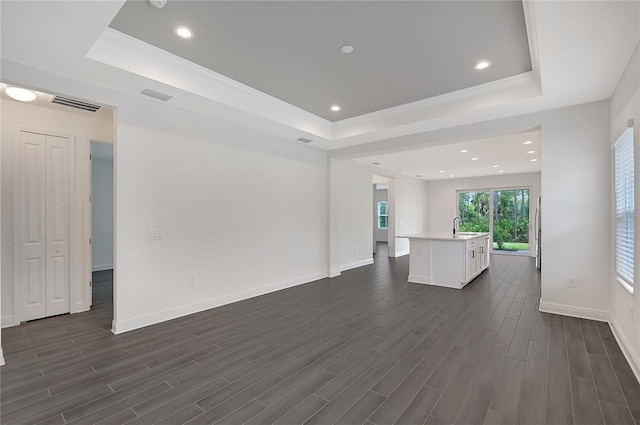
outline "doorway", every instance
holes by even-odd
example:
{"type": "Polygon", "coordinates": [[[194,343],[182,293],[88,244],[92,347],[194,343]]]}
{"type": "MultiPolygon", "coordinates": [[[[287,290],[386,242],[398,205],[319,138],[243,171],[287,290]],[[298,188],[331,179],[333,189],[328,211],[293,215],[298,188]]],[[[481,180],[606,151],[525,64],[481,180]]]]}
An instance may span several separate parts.
{"type": "Polygon", "coordinates": [[[97,141],[91,141],[90,169],[91,189],[90,201],[91,205],[91,277],[92,287],[90,305],[96,307],[113,303],[114,248],[114,153],[113,144],[97,141]]]}
{"type": "Polygon", "coordinates": [[[373,201],[372,208],[373,217],[372,238],[373,245],[372,250],[374,259],[385,257],[395,257],[395,227],[394,214],[395,210],[394,195],[394,179],[389,177],[378,175],[373,175],[372,180],[372,197],[373,201]]]}

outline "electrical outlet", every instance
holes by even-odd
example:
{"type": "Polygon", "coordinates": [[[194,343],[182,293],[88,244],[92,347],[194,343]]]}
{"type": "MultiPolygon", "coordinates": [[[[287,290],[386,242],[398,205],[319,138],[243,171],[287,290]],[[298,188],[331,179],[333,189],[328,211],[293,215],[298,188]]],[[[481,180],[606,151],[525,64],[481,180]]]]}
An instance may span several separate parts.
{"type": "Polygon", "coordinates": [[[195,277],[193,276],[189,276],[188,279],[188,283],[187,281],[188,286],[195,286],[196,282],[195,284],[195,277]]]}
{"type": "Polygon", "coordinates": [[[164,231],[163,229],[153,228],[149,228],[148,231],[148,240],[151,241],[155,241],[164,240],[164,231]]]}
{"type": "Polygon", "coordinates": [[[574,276],[569,276],[567,279],[567,283],[568,287],[570,287],[575,288],[577,285],[576,281],[576,277],[574,276]]]}

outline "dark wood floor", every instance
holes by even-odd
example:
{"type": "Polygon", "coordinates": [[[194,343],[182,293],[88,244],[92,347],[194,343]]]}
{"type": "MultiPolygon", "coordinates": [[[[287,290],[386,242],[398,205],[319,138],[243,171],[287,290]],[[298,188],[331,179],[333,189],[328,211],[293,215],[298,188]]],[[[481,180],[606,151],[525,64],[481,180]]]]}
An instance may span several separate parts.
{"type": "Polygon", "coordinates": [[[338,278],[322,280],[116,336],[110,333],[111,308],[108,272],[96,277],[97,299],[91,312],[45,319],[2,331],[7,365],[1,369],[1,423],[92,424],[214,424],[503,424],[640,424],[640,388],[606,324],[537,312],[540,295],[539,274],[528,257],[493,255],[491,268],[462,291],[407,283],[408,258],[387,259],[381,248],[374,265],[348,271],[338,278]]]}

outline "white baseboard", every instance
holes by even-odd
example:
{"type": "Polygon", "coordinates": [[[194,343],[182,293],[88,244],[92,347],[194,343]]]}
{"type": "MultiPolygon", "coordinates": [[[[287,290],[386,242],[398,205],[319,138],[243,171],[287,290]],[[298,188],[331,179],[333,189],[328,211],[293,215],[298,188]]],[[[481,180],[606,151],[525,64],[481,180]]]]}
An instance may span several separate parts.
{"type": "Polygon", "coordinates": [[[636,379],[640,382],[640,355],[634,351],[632,346],[627,338],[623,333],[619,331],[620,327],[615,319],[611,319],[610,323],[614,336],[632,370],[635,375],[636,379]]]}
{"type": "Polygon", "coordinates": [[[3,316],[1,319],[1,327],[4,328],[10,327],[18,325],[18,324],[14,322],[14,317],[13,315],[9,315],[7,316],[3,316]]]}
{"type": "Polygon", "coordinates": [[[609,312],[593,309],[554,303],[544,302],[541,299],[539,306],[539,311],[547,313],[556,314],[573,317],[588,319],[598,321],[609,322],[610,316],[609,312]]]}
{"type": "Polygon", "coordinates": [[[408,255],[410,254],[410,250],[405,250],[401,251],[396,251],[394,257],[399,257],[403,256],[408,255]]]}
{"type": "Polygon", "coordinates": [[[3,355],[3,351],[1,347],[0,348],[0,366],[4,366],[5,364],[4,356],[3,355]]]}
{"type": "Polygon", "coordinates": [[[110,270],[114,269],[113,263],[109,264],[99,265],[93,265],[92,267],[92,271],[94,272],[99,271],[110,270]]]}
{"type": "Polygon", "coordinates": [[[240,292],[195,303],[129,319],[120,320],[112,322],[112,331],[115,335],[188,315],[217,307],[251,298],[269,293],[314,281],[327,277],[326,271],[323,273],[317,273],[299,277],[285,281],[263,286],[240,292]]]}
{"type": "Polygon", "coordinates": [[[367,259],[361,260],[350,263],[345,264],[340,266],[340,272],[363,266],[373,264],[374,262],[373,258],[369,258],[367,259]]]}
{"type": "Polygon", "coordinates": [[[340,269],[332,269],[334,270],[330,270],[329,274],[329,278],[331,278],[336,277],[341,275],[341,273],[340,269]]]}

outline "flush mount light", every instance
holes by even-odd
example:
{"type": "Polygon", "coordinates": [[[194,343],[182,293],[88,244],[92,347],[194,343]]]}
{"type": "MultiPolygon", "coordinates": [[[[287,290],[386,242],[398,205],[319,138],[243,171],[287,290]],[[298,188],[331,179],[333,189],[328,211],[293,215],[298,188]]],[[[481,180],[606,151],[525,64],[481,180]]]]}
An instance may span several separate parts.
{"type": "Polygon", "coordinates": [[[194,36],[194,32],[187,27],[183,26],[179,26],[174,29],[174,33],[178,36],[185,39],[192,39],[194,36]]]}
{"type": "Polygon", "coordinates": [[[469,151],[467,149],[464,149],[460,150],[460,153],[466,153],[469,151]]]}
{"type": "Polygon", "coordinates": [[[492,168],[497,168],[500,166],[498,165],[493,165],[492,168]]]}
{"type": "Polygon", "coordinates": [[[451,179],[452,178],[456,176],[453,174],[450,175],[451,179]]]}
{"type": "Polygon", "coordinates": [[[335,112],[340,111],[340,106],[336,105],[332,105],[330,109],[335,112]]]}
{"type": "Polygon", "coordinates": [[[475,66],[473,67],[477,70],[481,70],[486,69],[491,66],[491,62],[486,60],[482,60],[478,62],[477,62],[475,66]]]}
{"type": "Polygon", "coordinates": [[[533,154],[536,152],[533,150],[529,151],[528,150],[527,154],[533,154]]]}
{"type": "Polygon", "coordinates": [[[7,87],[4,92],[10,97],[16,100],[24,102],[29,102],[35,100],[37,96],[32,90],[30,90],[18,87],[7,87]]]}
{"type": "Polygon", "coordinates": [[[535,158],[530,160],[531,162],[535,162],[539,160],[535,158]]]}
{"type": "Polygon", "coordinates": [[[341,52],[345,54],[349,54],[353,52],[354,51],[354,47],[350,45],[345,45],[340,48],[341,52]]]}
{"type": "Polygon", "coordinates": [[[470,159],[473,161],[475,161],[479,159],[480,158],[474,157],[470,159]]]}
{"type": "Polygon", "coordinates": [[[446,172],[443,170],[438,171],[441,173],[442,173],[446,172]]]}
{"type": "Polygon", "coordinates": [[[533,143],[533,141],[529,140],[526,141],[522,143],[525,145],[529,145],[533,143]]]}
{"type": "Polygon", "coordinates": [[[498,173],[504,173],[504,170],[499,170],[498,173]]]}

